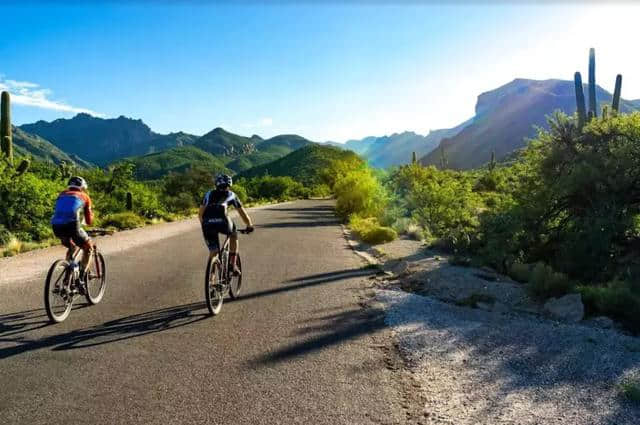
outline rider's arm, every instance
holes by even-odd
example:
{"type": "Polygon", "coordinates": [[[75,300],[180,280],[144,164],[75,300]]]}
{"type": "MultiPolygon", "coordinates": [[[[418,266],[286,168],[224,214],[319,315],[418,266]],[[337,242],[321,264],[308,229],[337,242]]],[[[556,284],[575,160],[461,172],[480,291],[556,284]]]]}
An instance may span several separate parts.
{"type": "Polygon", "coordinates": [[[239,214],[245,223],[247,227],[253,227],[252,222],[245,209],[243,208],[245,207],[241,207],[237,208],[239,214]]]}
{"type": "Polygon", "coordinates": [[[206,208],[206,206],[201,205],[199,208],[199,210],[198,217],[201,224],[202,224],[204,212],[206,208]]]}
{"type": "Polygon", "coordinates": [[[92,202],[89,196],[85,194],[84,219],[85,218],[86,225],[92,225],[93,223],[93,219],[94,217],[92,209],[92,202]]]}

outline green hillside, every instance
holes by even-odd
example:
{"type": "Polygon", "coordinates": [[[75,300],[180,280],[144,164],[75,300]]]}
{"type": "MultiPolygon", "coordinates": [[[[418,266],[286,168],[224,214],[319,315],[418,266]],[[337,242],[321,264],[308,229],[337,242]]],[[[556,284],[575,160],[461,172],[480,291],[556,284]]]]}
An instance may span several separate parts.
{"type": "Polygon", "coordinates": [[[156,179],[172,172],[181,172],[186,170],[191,167],[199,167],[211,170],[212,173],[219,172],[230,172],[223,162],[209,153],[192,146],[182,146],[159,152],[136,157],[129,158],[127,159],[135,164],[135,174],[137,178],[145,180],[156,179]]]}
{"type": "Polygon", "coordinates": [[[256,144],[263,141],[257,135],[250,138],[234,134],[218,127],[197,139],[193,145],[216,156],[224,156],[233,157],[245,154],[249,154],[255,151],[256,144]]]}
{"type": "Polygon", "coordinates": [[[267,140],[263,141],[256,145],[256,151],[246,155],[240,156],[227,164],[228,167],[238,173],[242,172],[251,168],[272,162],[302,147],[312,144],[312,142],[300,136],[294,135],[279,135],[267,140]]]}
{"type": "Polygon", "coordinates": [[[358,157],[355,153],[331,146],[327,146],[313,144],[301,148],[275,161],[256,167],[250,169],[240,173],[240,177],[244,177],[248,178],[266,175],[277,176],[289,176],[302,183],[307,186],[311,186],[319,183],[319,178],[321,170],[325,169],[335,160],[339,160],[346,159],[350,157],[358,157]]]}
{"type": "Polygon", "coordinates": [[[70,155],[61,150],[48,141],[36,135],[28,133],[16,127],[13,127],[13,140],[16,153],[21,156],[30,156],[37,160],[48,162],[60,163],[64,161],[75,164],[82,167],[89,167],[91,164],[74,155],[70,155]]]}

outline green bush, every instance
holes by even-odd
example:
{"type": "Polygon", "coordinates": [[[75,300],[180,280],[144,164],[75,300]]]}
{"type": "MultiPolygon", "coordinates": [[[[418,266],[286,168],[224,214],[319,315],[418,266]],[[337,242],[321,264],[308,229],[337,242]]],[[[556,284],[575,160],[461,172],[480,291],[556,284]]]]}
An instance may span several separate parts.
{"type": "Polygon", "coordinates": [[[637,289],[630,282],[624,281],[615,281],[601,286],[590,286],[584,285],[577,287],[582,296],[587,315],[604,315],[618,320],[625,324],[626,327],[636,332],[640,332],[640,296],[637,289]]]}
{"type": "Polygon", "coordinates": [[[392,229],[388,227],[379,226],[370,230],[370,231],[363,235],[363,241],[372,245],[385,243],[393,241],[397,238],[397,233],[392,229]]]}
{"type": "Polygon", "coordinates": [[[398,237],[396,231],[388,227],[381,226],[376,218],[371,217],[363,218],[356,215],[352,215],[349,221],[349,225],[358,237],[365,242],[374,245],[389,242],[394,240],[398,237]]]}
{"type": "Polygon", "coordinates": [[[561,273],[555,271],[549,266],[542,263],[536,264],[531,272],[528,282],[528,288],[533,295],[543,299],[562,296],[570,292],[574,289],[574,286],[567,276],[561,273]]]}
{"type": "Polygon", "coordinates": [[[336,181],[333,189],[336,197],[336,211],[341,217],[346,218],[354,214],[365,217],[379,217],[387,204],[386,193],[382,185],[369,168],[361,168],[361,169],[349,171],[336,181]]]}
{"type": "Polygon", "coordinates": [[[528,264],[524,264],[515,262],[510,266],[509,271],[509,276],[513,279],[519,282],[524,283],[528,282],[531,278],[531,266],[528,264]]]}
{"type": "Polygon", "coordinates": [[[145,225],[145,220],[141,217],[132,212],[122,212],[108,215],[103,218],[100,225],[104,227],[114,227],[121,230],[130,229],[141,227],[145,225]]]}
{"type": "Polygon", "coordinates": [[[3,246],[9,243],[13,237],[12,233],[7,230],[4,226],[0,225],[0,246],[3,246]]]}

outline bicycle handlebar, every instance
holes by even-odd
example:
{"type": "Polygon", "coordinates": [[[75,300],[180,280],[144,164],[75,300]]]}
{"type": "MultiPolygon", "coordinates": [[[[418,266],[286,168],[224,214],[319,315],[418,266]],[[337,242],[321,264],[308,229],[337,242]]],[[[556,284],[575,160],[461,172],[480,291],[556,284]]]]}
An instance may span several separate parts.
{"type": "Polygon", "coordinates": [[[100,228],[96,228],[92,229],[87,229],[86,231],[89,236],[99,236],[110,235],[114,233],[114,231],[112,230],[100,228]]]}

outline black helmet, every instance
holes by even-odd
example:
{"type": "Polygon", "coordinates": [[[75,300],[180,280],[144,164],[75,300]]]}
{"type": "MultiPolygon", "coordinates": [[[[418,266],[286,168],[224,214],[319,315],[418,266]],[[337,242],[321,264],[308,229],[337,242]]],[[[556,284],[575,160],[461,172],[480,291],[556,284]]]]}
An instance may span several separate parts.
{"type": "Polygon", "coordinates": [[[232,186],[232,180],[231,176],[224,174],[218,174],[215,179],[215,182],[216,188],[221,189],[228,188],[232,186]]]}
{"type": "Polygon", "coordinates": [[[74,188],[84,190],[88,189],[87,181],[83,178],[78,176],[74,176],[69,179],[68,184],[67,183],[68,188],[74,188]]]}

